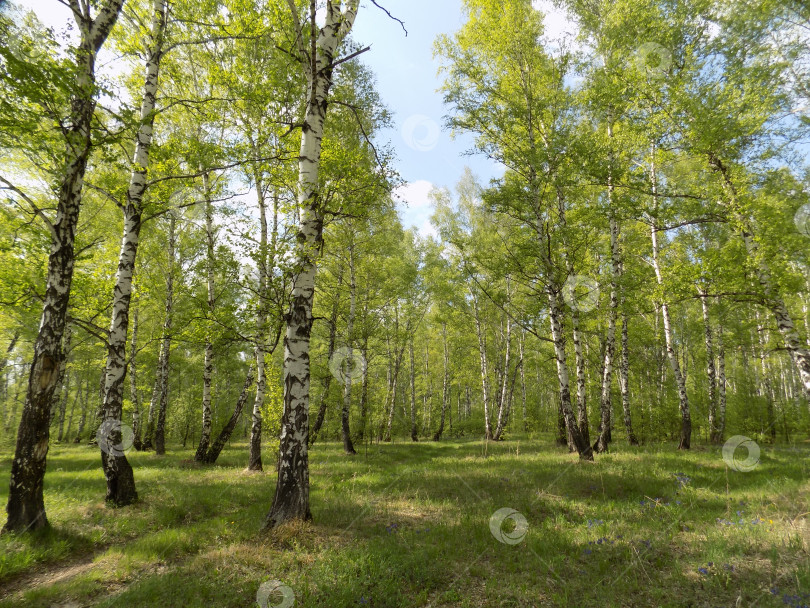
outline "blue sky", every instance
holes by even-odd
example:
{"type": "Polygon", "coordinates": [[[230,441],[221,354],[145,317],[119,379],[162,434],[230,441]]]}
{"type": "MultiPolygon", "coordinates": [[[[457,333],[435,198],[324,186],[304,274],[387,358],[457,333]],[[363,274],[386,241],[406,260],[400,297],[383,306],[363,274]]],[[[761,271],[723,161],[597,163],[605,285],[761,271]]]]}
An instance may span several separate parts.
{"type": "MultiPolygon", "coordinates": [[[[408,183],[397,191],[400,214],[405,227],[415,226],[424,234],[433,233],[429,221],[432,210],[427,195],[433,186],[452,188],[461,176],[465,165],[470,166],[483,183],[502,174],[502,167],[480,155],[465,156],[464,152],[472,148],[472,138],[463,134],[454,140],[442,127],[447,110],[437,89],[441,86],[437,60],[433,60],[433,42],[440,33],[453,34],[462,24],[461,0],[385,0],[378,2],[404,22],[408,33],[407,37],[400,25],[367,0],[362,1],[352,37],[358,42],[372,47],[361,59],[376,73],[378,90],[384,102],[393,113],[394,127],[382,134],[380,140],[391,142],[398,158],[397,167],[401,175],[408,183]]],[[[72,18],[69,9],[56,0],[18,0],[23,6],[33,9],[44,24],[61,31],[72,18]]],[[[547,23],[547,34],[553,36],[571,28],[560,15],[552,11],[547,23]]],[[[543,2],[545,10],[549,10],[549,2],[543,2]]]]}

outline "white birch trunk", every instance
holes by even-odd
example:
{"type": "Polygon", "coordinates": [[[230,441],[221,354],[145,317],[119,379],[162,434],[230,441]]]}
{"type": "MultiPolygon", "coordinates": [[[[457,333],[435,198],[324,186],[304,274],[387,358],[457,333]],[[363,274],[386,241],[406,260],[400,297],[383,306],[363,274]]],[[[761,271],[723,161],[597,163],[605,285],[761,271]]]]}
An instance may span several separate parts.
{"type": "MultiPolygon", "coordinates": [[[[668,304],[661,301],[661,311],[664,329],[667,355],[676,383],[679,399],[679,404],[681,416],[681,426],[679,444],[679,449],[689,449],[691,441],[691,418],[685,379],[682,373],[675,349],[668,304]]],[[[659,257],[658,228],[654,217],[651,217],[651,232],[653,263],[658,285],[663,285],[663,277],[659,257]]],[[[658,208],[657,181],[655,157],[656,149],[653,145],[650,176],[653,195],[653,210],[656,215],[658,208]]]]}
{"type": "MultiPolygon", "coordinates": [[[[309,352],[318,255],[322,245],[323,218],[318,183],[321,149],[334,59],[338,47],[352,30],[360,0],[350,0],[344,11],[339,2],[327,0],[325,24],[319,29],[315,24],[315,2],[311,4],[311,27],[318,32],[312,41],[310,63],[306,69],[308,96],[303,125],[299,161],[298,193],[299,229],[294,252],[296,273],[291,296],[291,305],[286,317],[283,376],[284,398],[278,467],[278,480],[272,505],[265,522],[267,528],[294,519],[310,520],[308,453],[310,367],[309,352]]],[[[297,27],[298,40],[305,39],[294,0],[287,0],[297,27]]],[[[303,42],[298,51],[303,56],[303,42]]]]}

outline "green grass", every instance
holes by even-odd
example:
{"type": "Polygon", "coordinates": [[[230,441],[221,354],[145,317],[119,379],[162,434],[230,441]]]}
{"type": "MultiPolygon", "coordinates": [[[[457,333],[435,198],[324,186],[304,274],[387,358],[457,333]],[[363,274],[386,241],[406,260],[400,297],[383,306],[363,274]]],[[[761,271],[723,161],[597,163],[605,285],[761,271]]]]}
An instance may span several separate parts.
{"type": "MultiPolygon", "coordinates": [[[[496,444],[473,441],[370,446],[352,459],[343,455],[339,444],[320,444],[311,453],[311,501],[314,523],[287,526],[262,535],[259,530],[272,496],[276,473],[244,474],[247,446],[237,444],[224,452],[216,468],[191,465],[192,450],[174,451],[166,457],[130,452],[140,496],[138,504],[118,510],[103,503],[104,480],[97,451],[84,445],[51,448],[45,486],[46,506],[52,530],[32,535],[0,537],[0,608],[51,607],[250,607],[262,582],[277,580],[293,589],[296,606],[350,607],[478,606],[641,607],[800,606],[810,604],[810,527],[808,515],[810,448],[763,447],[760,465],[749,474],[727,470],[718,448],[699,447],[685,454],[669,446],[628,447],[619,445],[592,464],[583,463],[546,440],[513,440],[496,444]],[[490,530],[490,516],[504,506],[517,510],[528,521],[528,532],[518,544],[499,543],[490,530]]],[[[7,474],[12,454],[0,451],[0,465],[7,474]]],[[[6,503],[7,483],[0,484],[0,500],[6,503]]],[[[274,594],[268,606],[279,605],[281,596],[274,594]]]]}

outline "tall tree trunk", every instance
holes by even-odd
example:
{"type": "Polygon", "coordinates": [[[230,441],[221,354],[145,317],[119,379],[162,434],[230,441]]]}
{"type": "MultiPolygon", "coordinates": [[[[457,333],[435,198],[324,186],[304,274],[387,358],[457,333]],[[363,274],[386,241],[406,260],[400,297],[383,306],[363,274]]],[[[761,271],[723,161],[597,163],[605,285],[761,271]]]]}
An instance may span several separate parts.
{"type": "Polygon", "coordinates": [[[439,441],[444,431],[445,418],[449,400],[450,380],[449,351],[447,337],[447,328],[446,323],[442,323],[443,353],[443,377],[442,400],[442,405],[440,423],[439,427],[433,437],[433,441],[439,441]]]}
{"type": "MultiPolygon", "coordinates": [[[[194,461],[202,462],[208,450],[212,426],[212,408],[213,362],[213,340],[212,329],[215,312],[215,275],[214,271],[215,259],[215,252],[212,198],[208,173],[203,174],[205,208],[207,256],[206,257],[207,281],[207,314],[204,359],[202,404],[202,420],[200,440],[195,454],[194,461]]],[[[260,371],[261,376],[259,382],[263,381],[263,362],[260,371]]]]}
{"type": "MultiPolygon", "coordinates": [[[[599,435],[593,449],[599,453],[607,451],[611,439],[612,415],[612,379],[615,354],[615,341],[616,325],[618,314],[618,283],[621,272],[621,262],[619,240],[619,225],[611,209],[610,226],[611,256],[611,282],[610,303],[607,334],[605,344],[601,389],[599,435]]],[[[609,176],[609,186],[608,197],[612,202],[612,183],[609,176]]],[[[612,128],[608,131],[612,136],[612,128]]]]}
{"type": "Polygon", "coordinates": [[[726,395],[725,353],[723,337],[723,326],[719,324],[717,332],[718,368],[717,367],[718,391],[718,399],[717,422],[716,426],[717,432],[714,443],[717,444],[722,443],[725,429],[726,395]]]}
{"type": "Polygon", "coordinates": [[[490,401],[488,360],[487,358],[486,337],[482,322],[476,294],[471,289],[473,303],[475,320],[479,349],[482,386],[482,391],[484,411],[485,431],[485,436],[487,440],[491,440],[493,436],[490,420],[490,411],[489,407],[490,401]]]}
{"type": "Polygon", "coordinates": [[[771,442],[775,442],[776,438],[776,420],[774,408],[775,396],[773,389],[771,378],[771,371],[767,359],[767,348],[768,338],[765,330],[761,322],[759,311],[756,311],[757,334],[758,338],[761,375],[760,393],[766,399],[767,424],[767,428],[763,430],[763,434],[766,433],[771,436],[771,442]]]}
{"type": "Polygon", "coordinates": [[[248,370],[243,387],[234,409],[230,418],[208,450],[203,461],[205,464],[214,464],[218,458],[225,445],[229,440],[238,422],[249,395],[249,391],[254,379],[254,369],[252,365],[248,370]]]}
{"type": "Polygon", "coordinates": [[[410,384],[410,408],[411,430],[411,441],[418,442],[418,437],[416,421],[416,404],[415,381],[415,368],[414,345],[414,339],[412,334],[409,341],[410,384]]]}
{"type": "Polygon", "coordinates": [[[560,289],[549,291],[550,315],[557,368],[559,385],[560,407],[565,424],[566,432],[579,456],[582,460],[593,460],[593,453],[590,445],[585,441],[577,425],[571,406],[570,384],[565,349],[565,340],[563,320],[563,313],[560,289]]]}
{"type": "Polygon", "coordinates": [[[138,308],[136,307],[133,314],[132,334],[130,344],[129,370],[130,390],[130,398],[133,408],[132,420],[133,442],[133,447],[138,451],[142,450],[141,439],[140,412],[141,404],[140,393],[137,386],[137,367],[136,363],[137,347],[138,319],[138,308]]]}
{"type": "Polygon", "coordinates": [[[382,440],[389,443],[392,439],[392,428],[398,390],[399,378],[399,373],[404,352],[405,344],[399,347],[398,343],[399,337],[399,328],[398,305],[395,303],[394,349],[393,352],[393,367],[391,371],[390,388],[389,392],[390,404],[387,408],[388,414],[385,433],[382,440]]]}
{"type": "Polygon", "coordinates": [[[763,305],[771,311],[775,318],[781,336],[799,374],[805,395],[810,403],[810,349],[802,345],[799,335],[792,317],[778,289],[774,287],[769,266],[759,251],[759,245],[755,238],[751,222],[742,210],[741,202],[729,168],[718,158],[710,153],[709,158],[710,165],[721,175],[728,199],[727,205],[738,230],[743,239],[748,256],[755,269],[763,297],[763,305]]]}
{"type": "Polygon", "coordinates": [[[519,353],[521,361],[520,369],[521,383],[522,409],[522,424],[524,433],[528,431],[527,418],[527,404],[526,391],[525,368],[525,330],[522,330],[519,345],[519,353]]]}
{"type": "Polygon", "coordinates": [[[48,523],[44,507],[43,484],[48,449],[50,404],[57,379],[57,371],[63,356],[61,345],[66,319],[74,268],[75,231],[81,206],[83,181],[91,148],[91,127],[95,106],[95,60],[118,16],[124,0],[107,0],[100,6],[96,19],[90,18],[90,4],[74,5],[73,11],[81,38],[75,53],[75,87],[68,115],[62,123],[66,142],[61,164],[64,168],[60,183],[55,224],[48,224],[52,238],[42,313],[30,368],[28,385],[11,468],[10,488],[6,510],[9,516],[2,530],[19,532],[46,527],[48,523]]]}
{"type": "Polygon", "coordinates": [[[141,101],[140,125],[137,133],[133,164],[124,212],[124,228],[113,300],[113,310],[109,333],[109,341],[103,411],[103,423],[106,427],[106,446],[100,444],[102,463],[107,483],[106,500],[120,506],[132,503],[137,499],[133,472],[124,452],[120,449],[124,383],[127,370],[126,361],[126,352],[130,302],[143,213],[143,197],[147,187],[147,172],[149,168],[160,63],[163,53],[163,39],[166,23],[166,11],[165,0],[154,0],[152,4],[152,17],[150,39],[147,51],[146,72],[141,101]]]}
{"type": "MultiPolygon", "coordinates": [[[[668,304],[664,302],[660,303],[666,343],[666,351],[675,379],[679,397],[679,404],[681,416],[681,425],[679,445],[678,449],[689,449],[691,441],[691,418],[685,380],[681,370],[677,354],[675,349],[668,304]]],[[[663,285],[663,277],[659,257],[658,226],[656,218],[659,205],[657,191],[656,160],[655,162],[656,147],[653,145],[650,176],[653,200],[653,213],[651,217],[651,232],[653,263],[658,285],[663,285]]]]}
{"type": "Polygon", "coordinates": [[[349,246],[349,265],[350,277],[349,290],[350,302],[346,333],[348,350],[346,360],[352,367],[344,376],[343,405],[341,416],[341,428],[345,454],[356,454],[352,443],[349,423],[353,381],[355,371],[353,367],[355,363],[354,358],[354,323],[356,312],[356,280],[354,254],[354,243],[349,246]]]}
{"type": "MultiPolygon", "coordinates": [[[[257,385],[253,407],[248,464],[247,469],[251,471],[263,471],[261,452],[262,419],[261,408],[265,400],[266,384],[266,363],[268,323],[268,280],[269,276],[268,257],[268,229],[263,179],[259,167],[254,166],[254,179],[257,191],[257,199],[260,215],[260,242],[258,267],[259,281],[258,289],[257,332],[256,349],[255,353],[257,374],[257,385]]],[[[270,252],[274,265],[278,218],[278,197],[274,194],[274,221],[272,251],[270,252]]],[[[258,151],[254,145],[254,156],[258,158],[258,151]]]]}
{"type": "MultiPolygon", "coordinates": [[[[505,351],[503,365],[503,371],[501,381],[496,428],[493,436],[493,440],[500,441],[506,424],[506,420],[508,404],[508,394],[509,372],[511,361],[511,342],[512,326],[511,317],[507,314],[506,319],[505,342],[505,351]]],[[[509,279],[507,276],[507,299],[509,296],[509,279]]]]}
{"type": "MultiPolygon", "coordinates": [[[[323,211],[320,206],[318,179],[322,140],[335,54],[339,45],[351,31],[357,12],[359,0],[350,0],[344,10],[333,0],[327,0],[325,23],[320,29],[316,24],[316,3],[312,1],[310,9],[310,24],[313,31],[319,30],[312,39],[311,62],[307,67],[308,92],[299,159],[298,206],[301,216],[294,254],[296,272],[291,297],[291,305],[286,317],[286,327],[283,377],[284,399],[278,468],[278,480],[272,505],[264,526],[272,527],[293,519],[310,520],[308,451],[310,368],[309,351],[317,265],[316,256],[323,242],[323,211]]],[[[295,1],[288,0],[293,19],[298,26],[299,55],[304,63],[304,35],[295,1]]]]}
{"type": "Polygon", "coordinates": [[[622,313],[622,324],[621,337],[622,353],[619,374],[619,379],[623,411],[624,423],[630,445],[638,445],[638,441],[633,430],[630,405],[629,392],[629,350],[628,319],[626,313],[622,313]]]}
{"type": "Polygon", "coordinates": [[[168,402],[171,341],[171,336],[173,317],[174,292],[173,285],[176,251],[176,216],[170,212],[169,217],[168,263],[166,282],[166,295],[162,333],[161,347],[159,355],[156,389],[153,393],[150,408],[150,418],[155,402],[155,394],[157,390],[157,410],[154,437],[156,454],[161,455],[165,454],[165,421],[168,402]]]}
{"type": "Polygon", "coordinates": [[[712,443],[717,443],[717,382],[715,366],[715,358],[713,338],[707,290],[701,286],[698,291],[701,302],[704,326],[704,338],[706,346],[707,360],[708,402],[709,441],[712,443]]]}
{"type": "Polygon", "coordinates": [[[574,345],[577,383],[577,393],[576,397],[577,409],[577,424],[585,442],[590,444],[590,438],[588,414],[587,409],[587,389],[585,368],[586,364],[583,354],[581,332],[579,322],[579,313],[576,309],[572,309],[572,330],[574,345]]]}
{"type": "MultiPolygon", "coordinates": [[[[369,381],[368,362],[368,335],[366,334],[363,340],[363,344],[361,351],[365,363],[362,372],[360,406],[360,421],[358,437],[361,442],[365,441],[367,421],[368,397],[369,381]]],[[[367,307],[364,307],[366,311],[367,313],[367,307]]]]}

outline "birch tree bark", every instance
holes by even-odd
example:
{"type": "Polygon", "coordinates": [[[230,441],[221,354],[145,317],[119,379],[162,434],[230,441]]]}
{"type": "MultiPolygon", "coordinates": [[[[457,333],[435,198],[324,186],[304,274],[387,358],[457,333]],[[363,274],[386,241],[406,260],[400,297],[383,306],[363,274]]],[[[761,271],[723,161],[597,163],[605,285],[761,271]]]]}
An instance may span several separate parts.
{"type": "Polygon", "coordinates": [[[206,325],[206,336],[204,357],[201,436],[195,455],[194,460],[202,463],[209,446],[212,424],[212,411],[211,407],[212,399],[213,369],[213,344],[212,327],[215,310],[215,276],[214,272],[215,258],[215,251],[213,217],[213,208],[209,175],[206,171],[203,175],[207,255],[206,256],[207,284],[207,309],[208,317],[206,325]]]}
{"type": "Polygon", "coordinates": [[[701,301],[704,329],[704,338],[706,347],[707,359],[707,367],[706,365],[708,388],[708,413],[709,439],[711,443],[717,443],[717,393],[716,395],[717,384],[713,338],[708,299],[708,295],[705,287],[699,286],[698,293],[701,301]]]}
{"type": "Polygon", "coordinates": [[[773,313],[780,334],[799,374],[805,395],[810,401],[810,348],[806,348],[802,345],[798,331],[783,298],[774,284],[769,266],[760,253],[751,222],[741,210],[740,198],[729,167],[720,159],[710,153],[709,158],[709,165],[720,174],[728,199],[726,204],[734,221],[736,229],[743,239],[749,259],[754,267],[764,300],[763,304],[773,313]]]}
{"type": "Polygon", "coordinates": [[[416,420],[416,404],[415,381],[415,368],[414,345],[414,340],[412,335],[409,341],[410,387],[410,409],[411,431],[411,441],[418,442],[418,436],[416,420]]]}
{"type": "Polygon", "coordinates": [[[718,327],[716,336],[717,338],[718,364],[717,370],[718,390],[718,403],[716,427],[717,433],[715,439],[715,444],[719,444],[723,442],[725,427],[726,397],[725,351],[723,337],[723,327],[721,323],[718,327]]]}
{"type": "Polygon", "coordinates": [[[486,342],[486,338],[482,324],[477,296],[472,289],[471,291],[474,310],[474,315],[479,348],[483,400],[485,428],[485,438],[490,441],[493,437],[490,419],[490,413],[489,406],[490,402],[489,389],[489,375],[486,342]]]}
{"type": "Polygon", "coordinates": [[[138,451],[142,450],[141,439],[140,411],[141,407],[140,393],[137,386],[137,367],[136,363],[137,347],[138,321],[139,317],[137,306],[133,313],[132,333],[130,343],[129,370],[130,392],[130,398],[133,408],[132,420],[133,442],[133,447],[138,451]]]}
{"type": "Polygon", "coordinates": [[[225,445],[229,440],[237,424],[249,396],[249,390],[253,383],[254,377],[254,367],[250,366],[241,392],[231,416],[226,424],[208,450],[204,458],[203,462],[207,464],[214,464],[218,458],[225,445]]]}
{"type": "MultiPolygon", "coordinates": [[[[353,341],[354,325],[356,310],[356,278],[354,252],[354,242],[349,247],[349,272],[350,276],[349,287],[349,311],[346,330],[348,350],[346,360],[349,365],[355,366],[353,341]]],[[[349,369],[344,376],[343,403],[341,415],[341,428],[344,450],[346,454],[355,454],[356,452],[352,444],[349,421],[351,404],[354,369],[349,369]]]]}
{"type": "MultiPolygon", "coordinates": [[[[331,361],[335,351],[337,331],[337,322],[340,300],[339,293],[343,278],[342,271],[337,276],[337,286],[335,292],[333,304],[329,320],[329,339],[327,349],[327,361],[331,361]]],[[[328,396],[332,378],[332,374],[328,373],[324,378],[319,403],[318,412],[314,423],[311,429],[309,440],[310,445],[314,444],[316,440],[324,422],[327,409],[328,396]]]]}
{"type": "MultiPolygon", "coordinates": [[[[678,392],[681,417],[681,426],[679,444],[678,449],[690,449],[691,435],[691,417],[685,381],[675,349],[668,304],[662,301],[660,304],[666,344],[666,352],[675,379],[678,392]]],[[[652,151],[652,159],[650,169],[650,175],[653,203],[653,217],[650,217],[653,264],[658,285],[663,285],[663,277],[659,257],[659,247],[657,222],[655,216],[658,210],[657,178],[655,156],[656,150],[654,145],[652,151]]]]}
{"type": "Polygon", "coordinates": [[[433,437],[433,441],[439,441],[443,433],[444,429],[446,413],[448,407],[449,397],[450,372],[449,365],[449,353],[447,337],[447,328],[446,323],[442,323],[443,355],[443,373],[442,396],[442,407],[441,411],[440,424],[433,437]]]}
{"type": "Polygon", "coordinates": [[[288,0],[297,36],[299,57],[305,67],[308,88],[299,159],[298,206],[301,216],[294,254],[296,273],[293,284],[290,308],[285,317],[284,360],[283,376],[284,398],[277,483],[272,506],[266,518],[265,527],[273,527],[293,519],[310,520],[308,450],[310,369],[309,352],[318,253],[323,241],[323,220],[318,181],[321,148],[329,94],[337,49],[353,28],[360,0],[350,0],[343,11],[339,1],[327,0],[324,26],[319,28],[316,23],[316,2],[310,2],[311,49],[307,62],[304,32],[294,0],[288,0]]]}
{"type": "Polygon", "coordinates": [[[141,102],[140,123],[136,136],[135,150],[127,197],[124,207],[124,228],[114,291],[107,360],[102,423],[109,432],[105,435],[106,445],[100,445],[103,470],[107,481],[106,500],[120,506],[132,503],[137,499],[133,472],[124,452],[114,446],[120,446],[124,383],[127,370],[126,361],[126,349],[133,276],[135,269],[143,212],[143,199],[147,186],[147,173],[149,169],[160,64],[163,53],[163,45],[166,22],[166,11],[165,0],[154,0],[152,6],[150,39],[146,51],[146,70],[141,102]]]}
{"type": "MultiPolygon", "coordinates": [[[[258,302],[256,326],[257,330],[256,347],[255,351],[257,384],[253,407],[248,464],[247,469],[251,471],[262,471],[261,446],[262,420],[261,408],[264,402],[266,389],[266,366],[265,359],[268,349],[267,345],[268,321],[268,279],[269,275],[268,258],[268,227],[263,179],[259,167],[254,165],[254,180],[257,191],[257,200],[259,209],[260,235],[258,270],[258,302]]],[[[274,230],[273,247],[270,255],[274,256],[278,217],[278,198],[274,196],[274,230]]],[[[254,145],[254,157],[258,157],[258,152],[254,145]]]]}
{"type": "Polygon", "coordinates": [[[91,125],[94,113],[96,92],[95,69],[96,57],[117,19],[124,0],[107,0],[102,3],[94,20],[90,14],[90,3],[68,0],[79,31],[79,42],[75,52],[76,86],[71,98],[70,111],[63,123],[63,134],[66,140],[63,154],[55,223],[49,224],[52,238],[43,308],[30,369],[27,390],[12,463],[9,495],[6,509],[8,518],[2,530],[22,532],[49,526],[44,506],[43,487],[49,436],[48,420],[51,400],[57,377],[57,370],[62,358],[61,343],[65,326],[74,266],[75,231],[81,206],[83,182],[91,147],[91,125]]]}
{"type": "Polygon", "coordinates": [[[156,423],[154,432],[155,450],[156,454],[161,455],[165,454],[165,421],[168,402],[171,338],[174,298],[174,274],[176,262],[176,215],[170,211],[169,216],[168,261],[166,284],[166,298],[165,302],[161,344],[159,355],[156,383],[156,389],[153,393],[150,408],[150,417],[151,417],[157,391],[157,404],[156,423]]]}
{"type": "MultiPolygon", "coordinates": [[[[508,396],[509,370],[511,362],[511,347],[512,321],[511,316],[506,315],[505,344],[505,350],[500,390],[496,428],[493,436],[493,440],[500,441],[505,427],[508,407],[508,396]]],[[[509,296],[509,280],[507,276],[507,299],[509,296]]]]}
{"type": "Polygon", "coordinates": [[[621,337],[622,353],[620,365],[619,376],[624,422],[625,427],[630,445],[638,445],[639,443],[635,435],[632,424],[629,393],[629,350],[628,319],[626,313],[622,313],[622,322],[621,337]]]}

